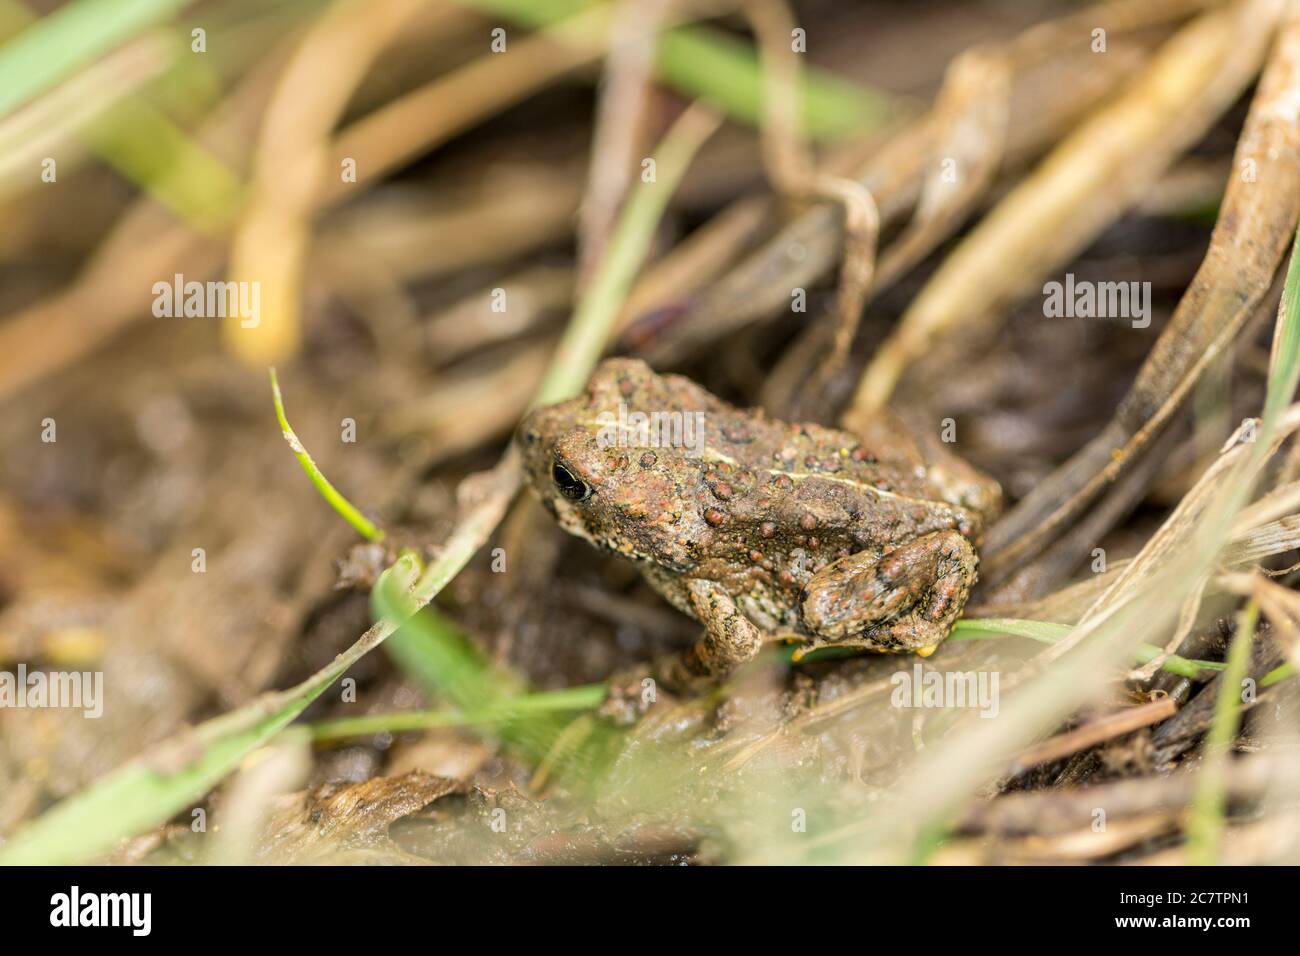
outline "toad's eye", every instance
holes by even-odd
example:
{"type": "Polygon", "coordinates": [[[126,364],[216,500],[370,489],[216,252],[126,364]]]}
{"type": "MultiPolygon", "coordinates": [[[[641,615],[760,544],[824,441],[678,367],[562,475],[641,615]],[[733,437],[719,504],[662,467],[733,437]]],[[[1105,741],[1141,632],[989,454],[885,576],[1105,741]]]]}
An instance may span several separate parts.
{"type": "Polygon", "coordinates": [[[559,490],[565,497],[575,501],[581,501],[591,496],[593,489],[586,483],[577,477],[565,467],[557,462],[553,464],[552,477],[555,484],[559,490]]]}

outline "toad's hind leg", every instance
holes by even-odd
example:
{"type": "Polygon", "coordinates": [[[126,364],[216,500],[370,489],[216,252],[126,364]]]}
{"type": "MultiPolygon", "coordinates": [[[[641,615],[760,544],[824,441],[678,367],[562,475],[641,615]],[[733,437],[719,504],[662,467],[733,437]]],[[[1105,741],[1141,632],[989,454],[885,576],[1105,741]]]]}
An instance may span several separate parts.
{"type": "Polygon", "coordinates": [[[848,555],[816,573],[806,589],[802,607],[805,624],[821,642],[928,654],[944,639],[963,608],[976,577],[977,557],[969,541],[957,531],[947,530],[924,535],[893,550],[878,560],[866,553],[848,555]]]}

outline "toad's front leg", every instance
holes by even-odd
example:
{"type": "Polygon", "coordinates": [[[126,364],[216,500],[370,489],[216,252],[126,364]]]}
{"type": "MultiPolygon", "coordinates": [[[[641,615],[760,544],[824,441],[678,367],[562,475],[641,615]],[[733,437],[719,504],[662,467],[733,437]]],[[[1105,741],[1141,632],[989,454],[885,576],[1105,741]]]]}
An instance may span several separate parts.
{"type": "Polygon", "coordinates": [[[700,640],[687,654],[687,666],[695,673],[713,678],[720,678],[757,656],[762,647],[762,633],[740,610],[730,595],[716,582],[692,578],[684,583],[692,611],[704,627],[704,633],[700,640]]]}
{"type": "Polygon", "coordinates": [[[976,578],[977,557],[969,540],[954,530],[929,533],[902,545],[878,559],[867,553],[853,554],[832,563],[813,576],[806,589],[802,605],[804,623],[814,636],[809,648],[834,644],[894,651],[914,651],[927,656],[943,640],[962,611],[976,578]]]}

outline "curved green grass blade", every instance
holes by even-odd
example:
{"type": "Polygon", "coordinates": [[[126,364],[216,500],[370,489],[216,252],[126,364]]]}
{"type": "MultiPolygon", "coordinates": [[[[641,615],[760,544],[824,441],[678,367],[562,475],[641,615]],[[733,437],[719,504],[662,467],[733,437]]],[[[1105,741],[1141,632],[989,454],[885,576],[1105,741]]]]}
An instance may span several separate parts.
{"type": "Polygon", "coordinates": [[[377,542],[384,540],[386,534],[368,519],[326,479],[287,421],[277,375],[272,367],[269,371],[276,415],[284,437],[304,471],[320,493],[336,512],[367,540],[377,542]]]}

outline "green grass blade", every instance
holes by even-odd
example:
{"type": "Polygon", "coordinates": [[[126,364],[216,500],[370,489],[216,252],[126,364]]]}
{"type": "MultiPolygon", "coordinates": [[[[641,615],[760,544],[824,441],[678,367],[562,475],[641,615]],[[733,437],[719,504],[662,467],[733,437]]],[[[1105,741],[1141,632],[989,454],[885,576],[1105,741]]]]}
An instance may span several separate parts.
{"type": "Polygon", "coordinates": [[[96,152],[126,178],[196,229],[216,235],[228,226],[244,199],[244,185],[237,174],[225,163],[200,145],[164,113],[138,99],[128,99],[114,107],[85,130],[84,137],[96,152]]]}
{"type": "Polygon", "coordinates": [[[1071,626],[1048,622],[1018,619],[1000,618],[964,618],[956,622],[949,640],[979,639],[989,636],[1010,635],[1023,637],[1044,643],[1054,643],[1067,635],[1073,630],[1071,626]]]}
{"type": "MultiPolygon", "coordinates": [[[[1020,619],[998,618],[970,618],[957,621],[948,639],[954,641],[998,639],[1007,636],[1018,636],[1046,644],[1053,644],[1062,639],[1074,629],[1070,626],[1055,623],[1020,619]]],[[[1162,664],[1162,670],[1194,679],[1201,677],[1203,671],[1219,671],[1226,667],[1223,663],[1169,655],[1162,664]]],[[[857,655],[862,653],[861,649],[828,647],[805,655],[802,662],[857,655]]],[[[1141,643],[1135,649],[1135,658],[1139,664],[1146,663],[1163,653],[1162,649],[1147,643],[1141,643]]],[[[795,647],[783,647],[780,658],[789,664],[795,651],[795,647]]],[[[1279,680],[1290,675],[1280,673],[1273,680],[1279,680]]]]}
{"type": "MultiPolygon", "coordinates": [[[[957,621],[948,639],[954,641],[998,639],[1007,636],[1017,636],[1052,645],[1062,639],[1074,629],[1070,626],[1051,622],[1003,618],[970,618],[957,621]]],[[[1203,671],[1221,671],[1226,665],[1218,662],[1184,658],[1177,655],[1169,655],[1162,665],[1162,670],[1195,679],[1200,677],[1203,671]]],[[[810,661],[857,655],[862,653],[861,649],[828,647],[805,655],[801,660],[810,661]]],[[[1146,663],[1164,652],[1154,645],[1143,643],[1135,647],[1135,657],[1138,663],[1146,663]]],[[[789,663],[795,650],[792,646],[781,648],[781,659],[789,663]]],[[[1289,675],[1279,674],[1275,680],[1289,675]]]]}
{"type": "Polygon", "coordinates": [[[719,125],[720,118],[694,104],[672,125],[655,154],[656,181],[638,183],[626,202],[598,268],[581,299],[536,395],[535,404],[543,405],[566,399],[581,389],[603,351],[622,304],[650,248],[654,229],[697,150],[719,125]]]}
{"type": "Polygon", "coordinates": [[[1226,776],[1230,750],[1239,727],[1242,701],[1241,690],[1247,673],[1258,614],[1258,607],[1252,601],[1239,613],[1237,630],[1229,650],[1227,666],[1222,675],[1220,690],[1216,698],[1212,724],[1203,745],[1203,758],[1188,823],[1186,852],[1189,862],[1198,865],[1212,865],[1217,861],[1219,844],[1223,828],[1227,802],[1226,776]]]}
{"type": "MultiPolygon", "coordinates": [[[[762,115],[762,78],[760,62],[753,45],[707,26],[677,26],[661,33],[655,62],[658,78],[688,96],[704,100],[734,118],[757,127],[762,115]]],[[[833,140],[862,135],[881,124],[892,112],[893,99],[887,94],[844,80],[824,70],[810,67],[804,71],[801,93],[801,115],[804,135],[816,140],[833,140]]],[[[457,0],[466,6],[502,16],[536,30],[600,5],[586,0],[457,0]]]]}
{"type": "MultiPolygon", "coordinates": [[[[136,93],[107,108],[99,117],[69,129],[68,124],[80,121],[66,116],[66,106],[53,97],[35,103],[27,110],[45,135],[64,127],[68,134],[84,140],[94,153],[125,177],[196,229],[214,234],[226,226],[243,201],[244,185],[234,170],[188,135],[173,119],[136,93]]],[[[191,56],[186,45],[183,58],[173,63],[166,73],[148,86],[152,90],[194,89],[199,78],[215,89],[215,76],[205,60],[191,56]]],[[[0,35],[8,36],[41,21],[22,3],[15,0],[0,0],[0,35]]],[[[13,121],[0,121],[0,155],[18,154],[20,143],[11,142],[23,134],[23,130],[12,131],[13,121]]]]}
{"type": "MultiPolygon", "coordinates": [[[[515,721],[532,715],[552,713],[558,711],[584,711],[598,706],[604,699],[607,689],[605,684],[593,684],[553,691],[521,695],[501,702],[498,706],[472,711],[440,710],[374,714],[319,722],[307,726],[314,740],[334,740],[342,738],[427,729],[466,727],[515,721]]],[[[389,646],[398,639],[396,635],[389,639],[389,646]]]]}
{"type": "Polygon", "coordinates": [[[132,762],[59,804],[19,831],[0,848],[0,865],[63,865],[91,859],[114,848],[119,841],[158,825],[201,798],[246,757],[285,728],[332,683],[332,679],[299,688],[284,707],[237,731],[221,735],[206,743],[198,732],[192,741],[180,740],[201,749],[198,757],[188,762],[179,759],[176,771],[166,770],[161,760],[132,762]]]}
{"type": "Polygon", "coordinates": [[[553,710],[528,709],[510,713],[515,702],[526,697],[521,679],[491,664],[461,633],[430,608],[417,610],[407,595],[389,581],[381,581],[372,592],[372,606],[376,619],[399,628],[387,645],[407,671],[413,671],[430,692],[449,699],[458,711],[471,714],[505,712],[492,728],[494,735],[534,764],[547,756],[571,721],[553,710]]]}
{"type": "Polygon", "coordinates": [[[355,530],[369,541],[376,542],[384,540],[385,534],[371,522],[326,479],[287,421],[276,371],[273,367],[269,370],[275,411],[285,439],[313,484],[325,499],[355,530]]]}
{"type": "Polygon", "coordinates": [[[398,628],[384,648],[405,673],[430,693],[446,698],[459,712],[485,711],[524,691],[523,681],[514,675],[494,666],[459,629],[431,606],[412,618],[416,610],[409,605],[401,607],[401,596],[377,587],[372,592],[372,609],[375,620],[387,620],[398,628]]]}
{"type": "Polygon", "coordinates": [[[1271,436],[1274,424],[1284,409],[1293,401],[1300,378],[1300,232],[1298,230],[1289,264],[1282,299],[1282,304],[1269,373],[1268,389],[1262,419],[1261,432],[1271,436]]]}
{"type": "Polygon", "coordinates": [[[0,48],[0,117],[5,115],[56,84],[99,56],[165,19],[187,5],[189,0],[76,0],[36,22],[0,48]]]}
{"type": "MultiPolygon", "coordinates": [[[[1053,623],[1018,619],[975,618],[959,620],[954,627],[950,640],[986,639],[1006,635],[1020,636],[1044,643],[1055,643],[1073,630],[1070,626],[1053,623]]],[[[1222,663],[1169,655],[1162,665],[1162,670],[1191,678],[1199,677],[1202,671],[1218,671],[1226,667],[1222,663]]],[[[1162,649],[1147,643],[1140,643],[1133,651],[1138,664],[1147,663],[1163,653],[1162,649]]]]}
{"type": "MultiPolygon", "coordinates": [[[[1186,850],[1189,861],[1203,866],[1216,863],[1226,810],[1226,776],[1230,750],[1240,725],[1241,701],[1240,690],[1247,671],[1259,608],[1250,601],[1239,614],[1237,633],[1230,648],[1227,665],[1222,676],[1222,689],[1216,699],[1214,718],[1203,747],[1204,756],[1188,825],[1186,850]]],[[[1254,449],[1242,475],[1255,474],[1267,456],[1278,419],[1294,399],[1300,379],[1300,229],[1293,243],[1275,332],[1265,401],[1254,449]]],[[[1223,528],[1247,498],[1252,483],[1244,477],[1230,485],[1224,495],[1227,504],[1217,522],[1223,528]]],[[[1276,668],[1263,678],[1273,684],[1287,676],[1282,668],[1276,668]]]]}
{"type": "Polygon", "coordinates": [[[1261,678],[1259,682],[1259,687],[1263,689],[1295,676],[1296,672],[1296,668],[1292,663],[1287,663],[1277,667],[1270,671],[1261,678]]]}
{"type": "MultiPolygon", "coordinates": [[[[730,117],[758,127],[763,114],[762,72],[759,58],[753,46],[717,30],[704,27],[683,27],[667,31],[661,39],[655,63],[662,79],[684,93],[698,97],[725,111],[730,117]]],[[[800,88],[801,132],[814,141],[834,141],[862,135],[881,125],[890,114],[890,99],[883,94],[865,89],[816,68],[805,69],[800,88]]]]}
{"type": "MultiPolygon", "coordinates": [[[[70,864],[94,858],[113,849],[117,842],[163,822],[200,798],[250,754],[288,726],[344,672],[392,632],[379,624],[323,669],[287,691],[266,696],[172,738],[148,758],[133,761],[63,801],[18,831],[0,850],[0,865],[51,865],[70,864]]],[[[419,571],[412,558],[403,557],[385,573],[410,583],[419,571]]],[[[455,558],[463,555],[463,549],[447,548],[455,558]]]]}

